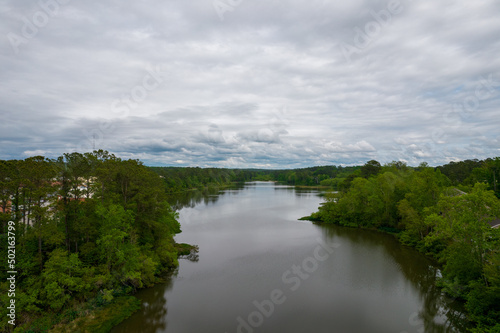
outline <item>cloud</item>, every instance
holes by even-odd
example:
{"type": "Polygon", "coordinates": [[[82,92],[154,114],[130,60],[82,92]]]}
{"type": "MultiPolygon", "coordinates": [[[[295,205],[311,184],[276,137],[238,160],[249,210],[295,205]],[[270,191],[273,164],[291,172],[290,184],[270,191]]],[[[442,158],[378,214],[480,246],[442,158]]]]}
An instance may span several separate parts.
{"type": "Polygon", "coordinates": [[[434,165],[457,159],[499,156],[500,58],[499,19],[500,4],[492,0],[471,3],[464,1],[401,0],[398,8],[392,12],[389,0],[336,2],[294,0],[290,1],[244,2],[224,14],[222,22],[211,2],[167,2],[148,0],[130,3],[88,1],[61,3],[53,13],[37,3],[8,1],[1,5],[0,39],[2,71],[0,75],[0,159],[23,158],[31,152],[43,152],[51,158],[68,151],[104,148],[124,158],[139,158],[152,165],[181,165],[288,168],[321,164],[359,164],[375,158],[383,163],[401,159],[414,164],[426,161],[434,165]],[[350,45],[352,53],[347,57],[343,45],[350,45]]]}

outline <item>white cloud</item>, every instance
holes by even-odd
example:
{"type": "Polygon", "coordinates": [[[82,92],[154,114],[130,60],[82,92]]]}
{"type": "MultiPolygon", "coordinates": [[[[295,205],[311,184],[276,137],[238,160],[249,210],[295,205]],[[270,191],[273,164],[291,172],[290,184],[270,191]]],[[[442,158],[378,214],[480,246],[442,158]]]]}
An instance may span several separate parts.
{"type": "Polygon", "coordinates": [[[27,157],[36,156],[42,156],[48,152],[44,150],[34,150],[32,151],[25,151],[24,150],[23,155],[27,157]]]}
{"type": "MultiPolygon", "coordinates": [[[[435,165],[455,159],[492,157],[499,153],[500,59],[499,21],[500,5],[496,1],[466,2],[421,0],[417,2],[402,0],[403,10],[375,35],[367,47],[346,60],[339,47],[343,43],[354,44],[357,31],[376,21],[372,13],[387,10],[389,2],[385,0],[369,3],[364,1],[334,2],[296,0],[292,1],[244,2],[221,21],[210,2],[167,2],[149,0],[118,5],[99,1],[73,2],[63,6],[32,38],[26,38],[16,55],[7,38],[1,40],[0,109],[0,158],[22,158],[33,151],[55,156],[76,149],[105,148],[123,157],[141,158],[150,164],[244,167],[289,167],[336,163],[351,164],[374,158],[384,162],[401,159],[417,164],[423,160],[435,165]],[[159,65],[162,82],[137,102],[129,97],[154,67],[159,65]],[[486,88],[490,95],[475,101],[477,86],[491,75],[491,82],[486,88]],[[127,98],[129,102],[118,113],[113,103],[127,98]]],[[[8,2],[1,6],[0,36],[14,33],[23,37],[24,17],[31,18],[40,8],[36,3],[8,2]]]]}

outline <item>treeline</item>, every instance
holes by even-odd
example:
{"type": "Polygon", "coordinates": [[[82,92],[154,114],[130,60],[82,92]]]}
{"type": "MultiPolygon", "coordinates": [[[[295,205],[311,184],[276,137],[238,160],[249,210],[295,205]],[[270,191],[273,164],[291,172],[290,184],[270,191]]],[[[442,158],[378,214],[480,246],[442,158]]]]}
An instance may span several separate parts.
{"type": "Polygon", "coordinates": [[[449,178],[453,185],[458,185],[462,184],[467,185],[472,185],[477,182],[483,182],[487,184],[489,189],[494,191],[496,195],[500,198],[500,188],[498,185],[500,173],[500,158],[490,158],[483,160],[468,160],[457,162],[451,162],[445,165],[437,167],[441,172],[449,178]]]}
{"type": "Polygon", "coordinates": [[[449,164],[434,169],[425,164],[413,169],[398,161],[382,166],[377,161],[370,161],[361,168],[359,176],[352,179],[348,187],[338,192],[329,194],[326,202],[309,218],[320,222],[355,227],[376,228],[395,233],[402,243],[415,247],[420,251],[437,259],[443,265],[440,283],[446,293],[465,302],[471,320],[478,325],[472,332],[500,332],[500,230],[491,227],[500,216],[500,203],[496,186],[500,161],[500,157],[483,161],[467,161],[449,164]]]}
{"type": "MultiPolygon", "coordinates": [[[[327,186],[337,190],[344,191],[349,188],[352,181],[358,177],[364,177],[378,171],[381,167],[380,163],[372,160],[361,166],[318,166],[306,168],[283,170],[206,168],[192,167],[151,167],[151,169],[163,178],[166,192],[173,193],[193,189],[201,189],[207,187],[219,187],[228,185],[233,182],[260,181],[276,181],[284,184],[300,186],[327,186]]],[[[500,173],[500,164],[497,159],[476,160],[478,159],[450,163],[442,166],[436,167],[455,185],[472,185],[477,182],[485,182],[500,198],[500,188],[498,184],[500,173]]],[[[419,167],[410,167],[401,162],[392,162],[392,167],[419,170],[419,167]]]]}
{"type": "Polygon", "coordinates": [[[150,168],[164,179],[165,188],[167,193],[173,193],[193,189],[199,189],[207,187],[219,187],[228,185],[233,182],[260,181],[276,181],[284,184],[302,186],[330,186],[336,189],[342,187],[344,182],[353,174],[359,174],[361,167],[359,166],[346,167],[338,166],[318,166],[316,167],[288,170],[245,169],[198,168],[200,167],[152,167],[150,168]]]}
{"type": "MultiPolygon", "coordinates": [[[[64,324],[90,313],[139,288],[150,286],[164,273],[177,266],[177,251],[172,237],[181,230],[175,214],[166,201],[166,193],[159,176],[137,160],[122,160],[104,151],[96,151],[92,153],[81,154],[77,153],[66,154],[56,159],[48,159],[41,156],[31,157],[24,160],[0,161],[0,219],[1,223],[0,246],[1,258],[7,257],[8,231],[15,235],[15,261],[11,262],[13,266],[7,266],[7,260],[1,260],[0,285],[2,291],[10,290],[6,272],[15,269],[16,275],[15,301],[16,315],[16,331],[43,332],[57,323],[64,324]]],[[[8,321],[10,298],[6,292],[1,292],[0,297],[1,332],[9,332],[14,328],[8,321]]]]}
{"type": "MultiPolygon", "coordinates": [[[[444,264],[442,285],[447,292],[466,301],[472,320],[478,323],[478,332],[486,332],[500,321],[500,262],[498,229],[489,228],[488,222],[500,215],[499,204],[493,193],[500,197],[497,184],[500,171],[500,158],[454,162],[433,169],[425,164],[412,168],[401,162],[394,162],[383,166],[375,160],[355,167],[326,166],[289,170],[147,167],[137,160],[124,160],[101,150],[83,154],[71,153],[52,160],[38,155],[22,160],[0,161],[0,252],[3,258],[8,258],[9,227],[15,231],[16,307],[16,323],[19,331],[41,332],[58,323],[66,324],[119,299],[123,303],[130,302],[122,297],[137,289],[152,285],[161,275],[177,266],[178,248],[173,240],[173,234],[180,232],[177,216],[167,202],[169,196],[191,189],[214,189],[235,182],[262,180],[276,181],[291,185],[328,186],[340,192],[330,195],[326,203],[312,218],[328,223],[360,227],[380,228],[397,233],[401,241],[437,258],[444,264]]],[[[4,259],[0,266],[0,288],[9,291],[6,272],[12,269],[4,259]]],[[[3,292],[0,296],[0,316],[7,318],[10,296],[3,292]]],[[[0,330],[9,332],[14,328],[3,319],[0,330]]]]}
{"type": "Polygon", "coordinates": [[[150,169],[159,175],[163,180],[165,191],[168,193],[172,193],[195,189],[201,189],[207,187],[218,187],[227,185],[234,181],[238,181],[240,180],[237,176],[238,170],[215,168],[183,167],[150,167],[150,169]]]}
{"type": "Polygon", "coordinates": [[[252,180],[258,180],[277,181],[284,184],[302,186],[331,186],[336,188],[350,175],[356,172],[359,172],[360,167],[358,166],[351,167],[333,166],[318,166],[314,167],[289,170],[256,170],[252,180]]]}

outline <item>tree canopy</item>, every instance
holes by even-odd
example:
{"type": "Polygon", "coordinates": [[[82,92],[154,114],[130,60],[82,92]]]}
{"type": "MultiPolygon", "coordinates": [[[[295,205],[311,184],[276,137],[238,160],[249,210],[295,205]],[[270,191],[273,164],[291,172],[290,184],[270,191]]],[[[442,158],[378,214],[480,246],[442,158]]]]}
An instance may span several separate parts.
{"type": "Polygon", "coordinates": [[[500,201],[494,184],[497,158],[483,163],[466,161],[462,163],[455,163],[444,167],[432,168],[425,164],[421,165],[417,168],[411,168],[393,163],[378,168],[375,163],[370,162],[368,167],[363,166],[359,177],[353,176],[347,189],[329,194],[326,203],[310,218],[315,221],[353,227],[376,228],[394,233],[402,243],[415,247],[424,253],[435,257],[443,266],[440,284],[448,294],[465,302],[472,320],[478,324],[473,332],[497,332],[500,328],[500,268],[500,230],[491,228],[489,222],[500,217],[500,201]],[[482,179],[477,175],[491,175],[482,179]],[[480,179],[484,182],[472,182],[480,179]]]}
{"type": "MultiPolygon", "coordinates": [[[[35,331],[51,326],[46,321],[48,317],[57,318],[59,312],[75,311],[83,304],[103,304],[110,301],[115,297],[153,284],[159,277],[177,266],[177,251],[172,237],[181,230],[176,215],[167,202],[167,195],[161,179],[157,174],[137,160],[123,160],[104,151],[83,154],[77,153],[66,154],[53,160],[38,156],[19,161],[0,161],[0,196],[2,229],[0,252],[7,258],[6,235],[8,220],[15,222],[17,284],[16,294],[18,314],[16,323],[18,328],[35,331]]],[[[1,315],[6,318],[8,300],[6,293],[0,295],[1,315]]],[[[6,261],[2,261],[1,282],[2,290],[6,290],[6,261]]],[[[0,330],[7,331],[10,327],[3,320],[0,330]]]]}

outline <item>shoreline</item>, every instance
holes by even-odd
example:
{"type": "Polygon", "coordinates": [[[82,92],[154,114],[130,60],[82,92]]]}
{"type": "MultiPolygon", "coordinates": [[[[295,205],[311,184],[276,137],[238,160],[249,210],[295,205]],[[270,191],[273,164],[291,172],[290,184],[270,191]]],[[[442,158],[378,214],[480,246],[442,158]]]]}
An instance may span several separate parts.
{"type": "MultiPolygon", "coordinates": [[[[395,238],[400,246],[403,246],[414,250],[422,255],[433,263],[441,270],[443,269],[442,264],[434,257],[418,250],[416,246],[414,246],[402,243],[397,235],[402,231],[398,229],[394,229],[400,232],[393,232],[387,229],[390,228],[369,228],[361,226],[355,226],[343,225],[331,223],[326,223],[318,219],[316,219],[312,216],[306,216],[298,219],[304,221],[309,221],[313,224],[320,226],[332,226],[346,228],[355,229],[359,229],[364,231],[368,231],[377,232],[390,235],[395,238]]],[[[464,308],[465,313],[469,314],[465,307],[465,301],[443,292],[443,295],[456,301],[460,303],[464,308]]],[[[436,277],[435,286],[441,290],[443,290],[443,286],[440,285],[439,280],[440,277],[436,277]]],[[[468,321],[469,324],[475,326],[475,323],[469,320],[468,321]]]]}
{"type": "MultiPolygon", "coordinates": [[[[106,304],[91,310],[83,310],[91,306],[91,301],[83,303],[78,307],[84,314],[68,322],[61,321],[48,329],[48,333],[106,333],[110,331],[142,308],[142,301],[134,295],[137,291],[152,288],[158,284],[167,283],[168,279],[175,275],[179,267],[179,265],[165,272],[162,276],[156,277],[155,282],[151,285],[137,290],[130,294],[120,295],[115,297],[106,304]]],[[[196,261],[198,257],[198,246],[184,243],[175,243],[175,247],[178,252],[178,259],[184,259],[196,261]]]]}

